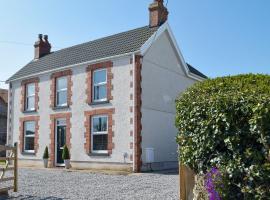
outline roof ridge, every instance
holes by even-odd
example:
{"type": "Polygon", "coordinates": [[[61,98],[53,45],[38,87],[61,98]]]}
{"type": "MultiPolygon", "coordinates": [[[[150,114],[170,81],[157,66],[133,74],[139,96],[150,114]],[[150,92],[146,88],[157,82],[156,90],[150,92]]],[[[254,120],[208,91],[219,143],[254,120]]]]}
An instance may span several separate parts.
{"type": "MultiPolygon", "coordinates": [[[[140,29],[143,29],[150,26],[143,26],[141,27],[140,27],[126,31],[119,32],[115,34],[108,35],[103,37],[92,40],[78,44],[63,48],[56,51],[54,51],[49,54],[48,55],[64,50],[71,48],[72,48],[86,44],[99,41],[105,39],[115,36],[127,33],[134,31],[136,31],[140,29]]],[[[153,28],[149,28],[151,29],[155,29],[155,27],[153,28]]]]}

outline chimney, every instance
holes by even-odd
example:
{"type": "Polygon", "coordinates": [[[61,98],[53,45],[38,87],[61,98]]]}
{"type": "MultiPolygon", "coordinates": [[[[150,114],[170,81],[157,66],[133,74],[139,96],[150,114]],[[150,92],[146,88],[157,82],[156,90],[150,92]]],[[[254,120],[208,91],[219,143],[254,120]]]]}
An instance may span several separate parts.
{"type": "Polygon", "coordinates": [[[160,26],[167,21],[168,17],[168,13],[169,15],[167,8],[164,6],[163,1],[164,0],[154,0],[154,2],[150,4],[149,9],[150,18],[150,22],[149,26],[151,27],[155,27],[160,26]]]}
{"type": "Polygon", "coordinates": [[[48,54],[50,54],[51,50],[51,46],[48,40],[48,35],[44,35],[44,40],[43,38],[43,35],[41,34],[39,34],[38,37],[38,41],[36,41],[34,45],[35,51],[34,59],[38,59],[48,54]]]}

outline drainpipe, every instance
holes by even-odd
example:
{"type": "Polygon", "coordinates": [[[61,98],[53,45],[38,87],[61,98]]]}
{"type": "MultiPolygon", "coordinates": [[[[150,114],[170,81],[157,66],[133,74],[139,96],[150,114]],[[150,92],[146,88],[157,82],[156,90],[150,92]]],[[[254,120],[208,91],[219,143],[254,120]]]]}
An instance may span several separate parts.
{"type": "MultiPolygon", "coordinates": [[[[135,79],[135,70],[136,64],[135,57],[135,53],[133,53],[133,59],[132,57],[133,63],[133,92],[134,96],[133,101],[133,119],[134,119],[133,121],[135,122],[135,97],[136,99],[135,94],[136,94],[135,89],[136,89],[135,84],[136,84],[135,79]]],[[[135,172],[135,134],[136,136],[135,131],[135,123],[133,123],[133,172],[135,172]]]]}

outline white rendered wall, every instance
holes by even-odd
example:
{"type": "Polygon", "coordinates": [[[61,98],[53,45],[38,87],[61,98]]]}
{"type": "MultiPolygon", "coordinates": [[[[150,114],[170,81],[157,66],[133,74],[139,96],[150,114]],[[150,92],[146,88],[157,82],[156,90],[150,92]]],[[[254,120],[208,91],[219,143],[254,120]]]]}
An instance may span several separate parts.
{"type": "Polygon", "coordinates": [[[177,130],[175,127],[175,114],[176,110],[175,105],[175,100],[180,93],[195,82],[196,81],[186,76],[183,66],[178,58],[170,40],[167,32],[164,32],[154,43],[143,58],[142,73],[142,159],[145,164],[145,148],[154,148],[155,161],[160,168],[164,168],[169,167],[170,163],[177,161],[177,146],[175,138],[177,134],[177,130]]]}
{"type": "MultiPolygon", "coordinates": [[[[26,159],[30,161],[35,160],[41,161],[45,146],[50,146],[50,114],[70,112],[72,113],[71,124],[71,161],[76,161],[84,163],[89,161],[94,162],[109,163],[124,164],[124,160],[123,154],[127,153],[128,157],[125,161],[127,163],[132,163],[129,158],[133,151],[130,147],[130,142],[134,141],[130,134],[130,130],[133,130],[133,126],[130,122],[130,118],[134,116],[129,109],[133,104],[133,100],[130,100],[130,94],[134,92],[130,85],[130,81],[133,79],[130,75],[130,70],[132,70],[133,66],[130,62],[130,56],[124,57],[112,60],[113,62],[113,66],[112,70],[113,76],[112,82],[113,88],[112,92],[113,100],[108,104],[106,104],[91,106],[86,103],[86,69],[87,65],[83,65],[72,68],[73,73],[72,78],[73,83],[72,90],[72,105],[70,109],[55,111],[50,108],[50,84],[51,86],[50,74],[43,75],[39,76],[40,80],[39,85],[39,108],[38,112],[30,115],[39,116],[40,116],[39,127],[39,148],[37,154],[34,156],[27,156],[19,153],[19,159],[24,160],[26,159]],[[84,112],[102,108],[115,108],[115,113],[113,117],[115,124],[113,128],[114,133],[113,142],[115,146],[110,157],[92,157],[86,154],[84,147],[85,140],[84,136],[85,130],[84,124],[85,120],[84,112]]],[[[13,86],[12,90],[13,94],[12,115],[12,129],[11,133],[12,135],[10,143],[19,142],[19,128],[20,124],[19,119],[29,115],[21,113],[21,81],[12,82],[13,86]]]]}

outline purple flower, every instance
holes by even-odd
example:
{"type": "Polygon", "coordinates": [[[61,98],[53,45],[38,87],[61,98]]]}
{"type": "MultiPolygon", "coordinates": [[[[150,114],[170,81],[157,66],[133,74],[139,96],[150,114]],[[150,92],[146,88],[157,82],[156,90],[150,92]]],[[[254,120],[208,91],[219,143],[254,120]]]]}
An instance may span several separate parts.
{"type": "Polygon", "coordinates": [[[221,200],[219,193],[216,190],[216,185],[220,183],[222,179],[221,174],[218,169],[218,168],[213,167],[206,175],[205,178],[205,186],[209,196],[209,200],[221,200]]]}

